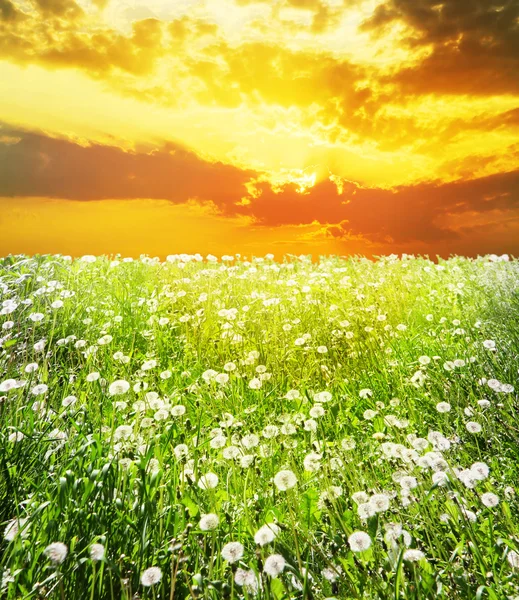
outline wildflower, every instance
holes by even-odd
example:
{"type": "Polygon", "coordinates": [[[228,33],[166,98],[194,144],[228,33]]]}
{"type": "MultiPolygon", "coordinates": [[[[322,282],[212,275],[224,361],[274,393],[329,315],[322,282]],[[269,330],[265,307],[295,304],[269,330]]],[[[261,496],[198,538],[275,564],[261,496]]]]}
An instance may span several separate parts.
{"type": "Polygon", "coordinates": [[[125,394],[130,389],[130,385],[127,381],[123,380],[115,380],[109,387],[109,392],[112,396],[125,394]]]}
{"type": "Polygon", "coordinates": [[[203,475],[199,478],[198,485],[201,489],[211,489],[217,486],[219,480],[217,475],[211,472],[203,475]]]}
{"type": "Polygon", "coordinates": [[[507,554],[507,560],[511,567],[515,569],[519,569],[519,553],[513,550],[510,550],[507,554]]]}
{"type": "Polygon", "coordinates": [[[311,408],[309,412],[310,416],[314,418],[318,418],[322,417],[325,413],[325,412],[324,408],[319,404],[317,404],[311,408]]]}
{"type": "Polygon", "coordinates": [[[370,537],[367,533],[360,531],[354,531],[348,538],[348,542],[352,551],[355,552],[362,552],[370,548],[372,542],[370,537]]]}
{"type": "Polygon", "coordinates": [[[114,441],[125,440],[130,439],[133,434],[133,429],[131,425],[121,425],[115,429],[113,437],[114,441]]]}
{"type": "Polygon", "coordinates": [[[403,556],[403,560],[405,561],[412,562],[417,562],[425,557],[424,553],[421,551],[417,549],[409,549],[404,552],[403,556]]]}
{"type": "Polygon", "coordinates": [[[489,466],[482,462],[476,462],[471,466],[470,470],[474,479],[479,480],[483,480],[487,478],[489,474],[489,466]]]}
{"type": "Polygon", "coordinates": [[[388,510],[390,504],[389,497],[384,494],[375,494],[369,499],[369,503],[373,508],[374,512],[383,512],[388,510]]]}
{"type": "Polygon", "coordinates": [[[250,594],[256,594],[259,588],[258,579],[256,573],[252,570],[246,570],[239,567],[236,571],[234,578],[236,584],[244,587],[246,591],[250,594]]]}
{"type": "Polygon", "coordinates": [[[48,386],[44,384],[38,384],[32,388],[31,393],[36,396],[45,394],[48,390],[48,386]]]}
{"type": "Polygon", "coordinates": [[[318,471],[320,467],[320,461],[323,455],[316,453],[311,453],[306,455],[304,459],[304,467],[306,471],[313,472],[318,471]]]}
{"type": "Polygon", "coordinates": [[[482,502],[484,506],[488,508],[492,508],[496,507],[499,503],[499,498],[496,494],[489,492],[482,494],[481,499],[482,502]]]}
{"type": "MultiPolygon", "coordinates": [[[[7,523],[4,532],[4,539],[9,542],[13,541],[20,532],[20,528],[21,530],[27,521],[27,518],[20,519],[14,519],[7,523]]],[[[26,537],[24,536],[28,534],[26,532],[22,532],[22,537],[26,537]]]]}
{"type": "Polygon", "coordinates": [[[93,562],[104,560],[103,559],[105,555],[105,548],[102,544],[98,543],[95,543],[90,546],[90,557],[93,562]]]}
{"type": "Polygon", "coordinates": [[[248,385],[250,389],[257,390],[259,390],[262,386],[262,382],[261,380],[257,378],[254,378],[250,380],[249,385],[248,385]]]}
{"type": "Polygon", "coordinates": [[[68,553],[68,547],[64,543],[60,542],[54,542],[47,546],[44,551],[45,556],[51,560],[54,564],[59,564],[63,563],[68,553]]]}
{"type": "Polygon", "coordinates": [[[324,403],[328,402],[332,400],[332,394],[328,391],[322,391],[314,394],[313,397],[314,402],[319,403],[324,403]]]}
{"type": "Polygon", "coordinates": [[[466,428],[469,433],[477,433],[481,432],[482,428],[480,424],[476,422],[471,421],[466,423],[466,428]]]}
{"type": "Polygon", "coordinates": [[[199,526],[202,531],[209,531],[214,530],[218,527],[219,523],[219,517],[213,513],[202,515],[201,520],[200,518],[199,526]]]}
{"type": "Polygon", "coordinates": [[[223,547],[221,551],[221,555],[227,562],[231,563],[235,563],[243,557],[244,552],[244,548],[242,544],[238,542],[229,542],[223,547]]]}
{"type": "Polygon", "coordinates": [[[141,575],[140,580],[142,585],[146,587],[150,587],[160,582],[162,578],[162,572],[160,568],[155,566],[153,566],[146,569],[141,575]]]}
{"type": "Polygon", "coordinates": [[[77,401],[77,397],[73,395],[69,395],[62,400],[62,406],[66,408],[67,407],[72,405],[77,401]]]}
{"type": "Polygon", "coordinates": [[[275,475],[274,479],[274,483],[279,491],[286,491],[294,487],[297,483],[297,479],[294,473],[290,470],[281,470],[275,475]]]}
{"type": "Polygon", "coordinates": [[[437,411],[440,413],[446,413],[450,411],[451,410],[451,406],[449,403],[445,402],[439,402],[436,406],[437,411]]]}
{"type": "Polygon", "coordinates": [[[265,561],[264,566],[264,572],[271,577],[276,578],[282,573],[285,568],[286,562],[283,556],[279,554],[273,554],[268,557],[265,561]]]}
{"type": "Polygon", "coordinates": [[[7,379],[0,383],[0,392],[8,392],[13,389],[17,389],[17,381],[14,379],[7,379]]]}
{"type": "Polygon", "coordinates": [[[280,529],[275,523],[271,523],[262,526],[256,533],[254,537],[256,544],[263,546],[273,541],[279,533],[280,529]]]}

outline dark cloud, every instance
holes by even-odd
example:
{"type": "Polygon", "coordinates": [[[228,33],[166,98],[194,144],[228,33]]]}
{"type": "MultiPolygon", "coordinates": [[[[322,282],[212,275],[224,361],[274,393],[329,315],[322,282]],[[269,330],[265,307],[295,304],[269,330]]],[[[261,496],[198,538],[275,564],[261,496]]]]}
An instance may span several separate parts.
{"type": "Polygon", "coordinates": [[[84,12],[78,4],[73,0],[35,0],[35,4],[43,16],[53,15],[54,16],[63,17],[69,19],[75,19],[84,15],[84,12]]]}
{"type": "Polygon", "coordinates": [[[247,192],[244,184],[257,174],[218,162],[212,163],[199,158],[196,154],[176,144],[168,144],[161,149],[147,153],[137,153],[127,152],[115,147],[96,145],[84,147],[66,140],[50,138],[40,134],[14,131],[4,128],[5,141],[0,137],[0,196],[37,196],[78,200],[89,200],[135,198],[147,198],[166,199],[176,203],[184,203],[191,199],[213,202],[223,210],[227,210],[226,205],[238,202],[247,192]]]}
{"type": "Polygon", "coordinates": [[[8,22],[12,22],[22,17],[22,13],[16,9],[13,3],[9,0],[0,0],[0,20],[8,22]]]}
{"type": "Polygon", "coordinates": [[[429,46],[433,51],[422,63],[399,72],[393,81],[401,86],[403,93],[424,93],[437,92],[459,94],[476,94],[517,93],[519,89],[519,0],[387,0],[376,8],[372,16],[362,24],[361,29],[369,31],[376,35],[383,35],[387,27],[397,22],[404,23],[409,29],[402,41],[411,47],[429,46]]]}
{"type": "MultiPolygon", "coordinates": [[[[460,180],[448,183],[437,181],[389,189],[364,187],[352,181],[333,182],[325,179],[301,194],[296,183],[288,183],[275,191],[269,181],[262,181],[263,174],[221,163],[206,161],[180,145],[170,144],[151,152],[127,152],[115,147],[99,145],[81,146],[70,141],[4,127],[0,132],[0,197],[24,196],[87,200],[144,198],[163,199],[176,203],[184,203],[190,200],[212,203],[222,215],[232,217],[240,215],[248,216],[258,226],[308,225],[314,223],[322,224],[327,234],[340,239],[349,239],[360,236],[370,242],[385,246],[402,246],[417,243],[435,248],[438,244],[467,243],[467,236],[478,229],[487,217],[506,220],[519,212],[519,170],[468,180],[460,180]]],[[[519,249],[519,226],[516,244],[519,249]]]]}

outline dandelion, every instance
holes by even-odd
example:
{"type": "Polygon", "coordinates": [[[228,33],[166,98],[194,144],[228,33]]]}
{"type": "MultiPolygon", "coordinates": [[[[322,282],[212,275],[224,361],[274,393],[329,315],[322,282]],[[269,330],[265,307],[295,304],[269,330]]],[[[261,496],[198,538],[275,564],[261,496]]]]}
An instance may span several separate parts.
{"type": "MultiPolygon", "coordinates": [[[[13,541],[20,532],[24,526],[28,519],[26,518],[22,518],[20,519],[14,519],[7,523],[4,532],[4,539],[9,542],[13,541]]],[[[27,535],[27,531],[22,531],[21,535],[24,537],[27,535]]]]}
{"type": "Polygon", "coordinates": [[[105,546],[99,543],[95,543],[90,546],[89,554],[92,561],[95,562],[103,560],[105,555],[105,546]]]}
{"type": "Polygon", "coordinates": [[[161,568],[154,566],[148,568],[142,572],[140,580],[142,585],[146,587],[150,587],[160,582],[162,578],[162,573],[161,568]]]}
{"type": "Polygon", "coordinates": [[[263,546],[273,541],[279,533],[280,529],[276,524],[272,523],[262,526],[255,534],[254,539],[257,545],[263,546]]]}
{"type": "Polygon", "coordinates": [[[297,483],[297,479],[294,473],[290,470],[281,470],[275,475],[274,479],[274,483],[279,491],[286,491],[294,487],[297,483]]]}
{"type": "Polygon", "coordinates": [[[109,394],[113,396],[117,395],[121,395],[127,393],[130,388],[130,384],[124,380],[117,380],[110,384],[109,389],[109,394]]]}
{"type": "Polygon", "coordinates": [[[445,402],[439,402],[436,406],[437,411],[440,413],[446,413],[450,411],[451,410],[451,406],[449,403],[445,402]]]}
{"type": "Polygon", "coordinates": [[[252,378],[254,379],[251,379],[248,385],[249,388],[255,390],[259,390],[262,386],[262,382],[261,380],[257,378],[252,378]]]}
{"type": "Polygon", "coordinates": [[[64,408],[71,406],[77,402],[77,397],[73,395],[71,395],[64,397],[61,404],[64,408]]]}
{"type": "Polygon", "coordinates": [[[311,453],[306,455],[303,462],[305,470],[310,472],[314,472],[319,470],[321,465],[320,462],[322,458],[322,455],[317,453],[311,453]]]}
{"type": "Polygon", "coordinates": [[[372,420],[378,413],[377,411],[369,409],[368,409],[364,411],[363,415],[364,419],[368,420],[372,420]]]}
{"type": "Polygon", "coordinates": [[[273,554],[268,557],[265,561],[263,571],[272,578],[276,578],[285,570],[286,562],[283,556],[279,554],[273,554]]]}
{"type": "Polygon", "coordinates": [[[176,405],[171,408],[170,412],[172,416],[177,417],[184,415],[186,411],[186,407],[182,405],[176,405]]]}
{"type": "Polygon", "coordinates": [[[496,507],[499,503],[499,498],[496,494],[489,492],[482,494],[481,499],[482,502],[484,506],[488,508],[492,508],[496,507]]]}
{"type": "Polygon", "coordinates": [[[38,384],[32,388],[31,393],[36,396],[42,395],[46,393],[48,390],[48,386],[45,384],[38,384]]]}
{"type": "Polygon", "coordinates": [[[0,392],[8,392],[13,389],[17,389],[17,381],[14,379],[8,379],[3,381],[0,385],[0,392]]]}
{"type": "Polygon", "coordinates": [[[239,542],[230,542],[223,546],[221,551],[221,555],[226,561],[230,563],[234,563],[241,559],[244,553],[244,549],[243,545],[239,542]]]}
{"type": "Polygon", "coordinates": [[[519,569],[519,553],[513,550],[509,550],[509,551],[506,556],[508,562],[513,569],[519,569]]]}
{"type": "Polygon", "coordinates": [[[375,494],[369,499],[369,503],[373,508],[374,512],[383,512],[389,509],[390,503],[389,497],[384,494],[375,494]]]}
{"type": "Polygon", "coordinates": [[[466,423],[466,428],[469,433],[474,433],[474,434],[478,433],[482,431],[482,427],[479,423],[471,421],[470,421],[466,423]]]}
{"type": "Polygon", "coordinates": [[[218,484],[219,478],[215,473],[210,472],[204,475],[199,478],[198,485],[202,490],[211,489],[215,488],[218,484]]]}
{"type": "Polygon", "coordinates": [[[202,516],[199,522],[199,526],[202,531],[210,531],[214,530],[218,527],[219,523],[219,516],[213,513],[202,515],[202,516]]]}
{"type": "Polygon", "coordinates": [[[240,586],[243,586],[249,594],[256,594],[259,588],[258,578],[253,570],[246,570],[239,567],[236,571],[234,578],[235,583],[240,586]]]}
{"type": "Polygon", "coordinates": [[[45,556],[51,560],[55,564],[59,564],[63,563],[68,553],[68,547],[64,543],[60,542],[54,542],[47,546],[44,551],[45,556]]]}
{"type": "Polygon", "coordinates": [[[425,556],[423,552],[417,549],[409,549],[404,552],[403,556],[403,560],[405,561],[412,562],[417,562],[423,559],[425,556]]]}
{"type": "Polygon", "coordinates": [[[127,440],[131,438],[133,434],[133,427],[130,425],[121,425],[115,429],[113,437],[114,441],[127,440]]]}
{"type": "Polygon", "coordinates": [[[481,481],[487,478],[489,474],[489,468],[487,464],[482,462],[476,462],[471,466],[470,470],[473,478],[477,480],[481,481]]]}
{"type": "Polygon", "coordinates": [[[355,552],[362,552],[368,550],[370,547],[372,542],[370,537],[367,533],[360,531],[354,531],[348,538],[348,542],[352,551],[355,552]]]}
{"type": "Polygon", "coordinates": [[[319,403],[324,403],[328,402],[332,400],[332,395],[330,392],[326,391],[322,391],[314,394],[313,397],[314,402],[319,403]]]}

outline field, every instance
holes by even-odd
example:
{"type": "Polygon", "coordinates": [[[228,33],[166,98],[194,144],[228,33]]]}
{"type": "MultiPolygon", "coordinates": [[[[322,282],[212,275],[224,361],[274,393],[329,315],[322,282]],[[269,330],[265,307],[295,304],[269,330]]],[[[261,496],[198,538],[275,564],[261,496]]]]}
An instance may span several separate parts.
{"type": "Polygon", "coordinates": [[[111,599],[257,598],[266,599],[519,599],[519,424],[518,420],[519,262],[506,256],[440,259],[403,255],[375,259],[290,256],[283,259],[173,255],[164,262],[144,256],[139,259],[16,255],[0,260],[0,579],[0,598],[111,599]]]}

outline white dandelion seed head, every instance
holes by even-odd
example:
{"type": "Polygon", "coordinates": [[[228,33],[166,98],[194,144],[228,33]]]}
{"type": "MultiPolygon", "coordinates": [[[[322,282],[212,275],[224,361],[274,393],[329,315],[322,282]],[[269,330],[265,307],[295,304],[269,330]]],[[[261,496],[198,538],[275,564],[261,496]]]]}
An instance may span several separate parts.
{"type": "Polygon", "coordinates": [[[478,433],[482,431],[482,427],[479,423],[471,421],[470,421],[466,423],[466,428],[469,433],[478,433]]]}
{"type": "Polygon", "coordinates": [[[290,470],[281,470],[275,475],[274,479],[274,483],[279,491],[286,491],[294,487],[297,483],[297,478],[295,474],[290,470]]]}
{"type": "Polygon", "coordinates": [[[45,556],[55,564],[59,564],[63,563],[68,553],[68,547],[64,543],[60,542],[54,542],[47,546],[44,551],[45,556]]]}
{"type": "Polygon", "coordinates": [[[160,582],[162,578],[162,573],[161,568],[154,566],[148,568],[142,572],[140,580],[142,585],[146,587],[150,587],[160,582]]]}
{"type": "Polygon", "coordinates": [[[275,578],[279,576],[284,570],[286,565],[286,560],[282,555],[278,554],[273,554],[268,557],[265,561],[264,566],[264,572],[271,577],[275,578]]]}
{"type": "Polygon", "coordinates": [[[403,556],[403,560],[405,561],[412,562],[417,562],[424,558],[425,558],[425,556],[423,552],[417,549],[408,549],[404,552],[403,556]]]}
{"type": "Polygon", "coordinates": [[[383,512],[389,509],[390,501],[389,497],[385,494],[374,494],[369,500],[368,502],[375,512],[383,512]]]}
{"type": "Polygon", "coordinates": [[[362,552],[368,550],[370,547],[372,542],[370,536],[366,533],[362,531],[354,531],[348,538],[348,542],[352,551],[355,552],[362,552]]]}
{"type": "Polygon", "coordinates": [[[489,492],[487,492],[481,495],[481,501],[485,507],[489,508],[493,508],[497,506],[499,503],[499,498],[496,494],[489,492]]]}
{"type": "Polygon", "coordinates": [[[95,562],[103,560],[103,559],[105,555],[105,546],[99,543],[95,543],[90,546],[89,552],[91,560],[95,562]]]}
{"type": "Polygon", "coordinates": [[[257,545],[263,546],[270,543],[275,539],[278,534],[280,530],[279,526],[273,523],[263,525],[255,534],[254,539],[257,545]]]}
{"type": "Polygon", "coordinates": [[[211,531],[216,529],[219,525],[219,516],[213,513],[208,513],[210,514],[205,514],[201,517],[199,522],[199,526],[202,531],[211,531]]]}
{"type": "Polygon", "coordinates": [[[110,384],[109,389],[109,394],[113,396],[117,395],[121,395],[126,393],[130,390],[130,385],[127,381],[123,380],[116,380],[110,384]]]}
{"type": "Polygon", "coordinates": [[[230,542],[223,546],[221,551],[221,555],[227,562],[231,563],[235,563],[243,557],[244,551],[244,546],[239,542],[230,542]]]}
{"type": "Polygon", "coordinates": [[[209,472],[199,478],[198,485],[201,489],[211,489],[215,488],[218,484],[219,478],[215,473],[209,472]]]}
{"type": "Polygon", "coordinates": [[[519,553],[513,550],[509,550],[509,551],[506,556],[507,556],[507,560],[510,565],[513,569],[519,569],[519,553]]]}

